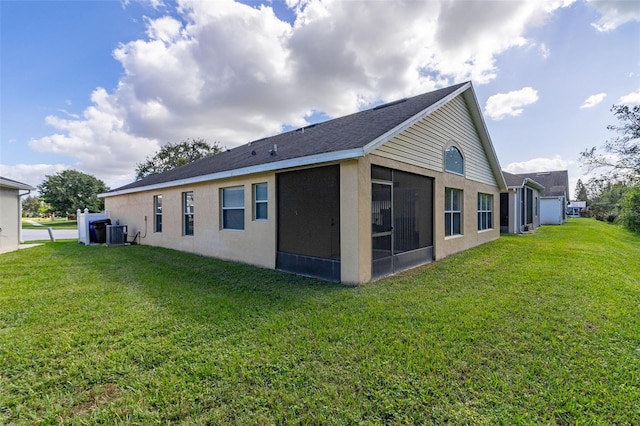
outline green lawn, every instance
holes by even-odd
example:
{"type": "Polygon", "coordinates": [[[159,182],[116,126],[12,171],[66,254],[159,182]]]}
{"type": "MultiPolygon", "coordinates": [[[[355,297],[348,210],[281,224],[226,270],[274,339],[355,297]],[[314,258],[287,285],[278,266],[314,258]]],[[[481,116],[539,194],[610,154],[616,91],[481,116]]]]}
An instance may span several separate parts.
{"type": "Polygon", "coordinates": [[[544,227],[532,235],[503,237],[494,242],[391,278],[354,288],[147,246],[113,247],[83,246],[73,242],[57,242],[0,256],[0,423],[17,424],[309,424],[465,424],[640,425],[640,238],[618,227],[587,219],[574,219],[565,225],[544,227]]]}
{"type": "Polygon", "coordinates": [[[77,229],[77,220],[68,220],[65,218],[56,218],[52,220],[51,218],[22,218],[22,229],[45,229],[49,227],[56,229],[77,229]],[[40,224],[40,226],[33,224],[29,222],[34,222],[40,224]]]}

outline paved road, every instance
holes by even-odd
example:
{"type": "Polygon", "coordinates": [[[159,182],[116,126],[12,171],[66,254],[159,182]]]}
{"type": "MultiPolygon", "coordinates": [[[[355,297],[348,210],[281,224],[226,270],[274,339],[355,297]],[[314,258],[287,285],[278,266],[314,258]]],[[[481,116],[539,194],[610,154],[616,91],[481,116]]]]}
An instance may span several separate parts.
{"type": "MultiPolygon", "coordinates": [[[[31,241],[50,240],[49,234],[47,228],[43,227],[42,229],[23,229],[22,234],[23,240],[26,242],[31,241]]],[[[57,230],[53,229],[53,235],[56,240],[67,239],[78,239],[78,230],[57,230]]]]}

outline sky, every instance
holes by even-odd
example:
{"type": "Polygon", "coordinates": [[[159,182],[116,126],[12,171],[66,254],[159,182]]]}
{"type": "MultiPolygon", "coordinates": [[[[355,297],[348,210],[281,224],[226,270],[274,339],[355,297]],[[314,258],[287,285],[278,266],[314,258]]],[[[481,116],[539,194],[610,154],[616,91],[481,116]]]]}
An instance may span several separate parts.
{"type": "Polygon", "coordinates": [[[531,0],[467,1],[302,0],[237,2],[229,0],[0,1],[0,175],[36,186],[48,176],[70,168],[98,177],[112,189],[133,181],[135,166],[167,143],[200,138],[229,148],[295,128],[465,81],[472,82],[502,169],[514,173],[568,169],[572,194],[578,179],[586,180],[595,174],[580,167],[579,156],[585,149],[601,146],[614,135],[606,126],[618,123],[609,109],[615,104],[640,104],[640,1],[531,0]]]}

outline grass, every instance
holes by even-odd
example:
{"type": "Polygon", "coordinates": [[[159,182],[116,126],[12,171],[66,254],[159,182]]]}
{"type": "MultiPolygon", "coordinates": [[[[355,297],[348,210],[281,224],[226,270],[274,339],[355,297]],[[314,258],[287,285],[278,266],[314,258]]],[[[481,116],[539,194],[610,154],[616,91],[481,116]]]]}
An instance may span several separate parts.
{"type": "Polygon", "coordinates": [[[423,267],[358,288],[350,288],[272,271],[146,246],[117,247],[86,247],[73,242],[53,243],[0,256],[0,424],[168,424],[510,424],[640,424],[640,238],[620,228],[591,220],[575,219],[562,226],[543,227],[532,235],[507,237],[423,267]]]}
{"type": "Polygon", "coordinates": [[[77,220],[68,220],[65,218],[57,218],[53,219],[49,218],[22,218],[22,229],[45,229],[49,227],[56,229],[77,229],[77,220]],[[29,222],[34,222],[40,225],[35,225],[29,222]]]}

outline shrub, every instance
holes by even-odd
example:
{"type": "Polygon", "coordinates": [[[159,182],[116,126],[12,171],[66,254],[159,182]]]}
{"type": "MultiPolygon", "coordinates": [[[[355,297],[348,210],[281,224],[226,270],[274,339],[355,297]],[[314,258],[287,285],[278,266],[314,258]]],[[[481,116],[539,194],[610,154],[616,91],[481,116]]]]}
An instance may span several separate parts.
{"type": "Polygon", "coordinates": [[[634,232],[640,232],[640,186],[635,186],[630,188],[625,194],[620,203],[620,220],[624,227],[634,232]]]}

